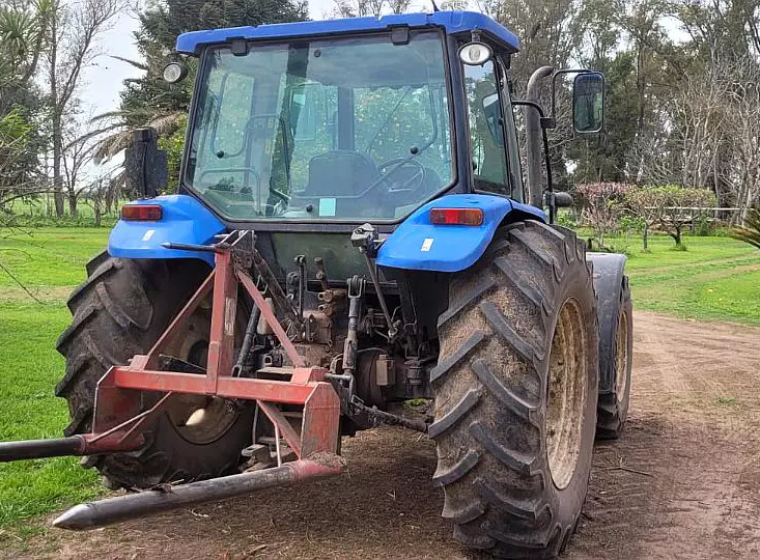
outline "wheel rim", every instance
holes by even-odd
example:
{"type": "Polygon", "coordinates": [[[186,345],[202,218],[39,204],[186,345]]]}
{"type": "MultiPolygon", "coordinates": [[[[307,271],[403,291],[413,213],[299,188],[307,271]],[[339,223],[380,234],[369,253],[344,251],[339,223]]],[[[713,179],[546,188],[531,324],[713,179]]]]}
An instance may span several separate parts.
{"type": "MultiPolygon", "coordinates": [[[[208,444],[224,436],[239,416],[239,412],[233,403],[227,399],[202,395],[178,394],[172,396],[167,408],[168,417],[178,434],[188,442],[198,445],[208,444]]],[[[166,350],[166,354],[201,367],[206,367],[208,351],[208,335],[210,328],[210,321],[205,311],[201,309],[188,320],[188,326],[184,332],[179,332],[166,350]]]]}
{"type": "Polygon", "coordinates": [[[586,335],[579,305],[573,300],[568,300],[562,305],[552,343],[549,366],[548,396],[546,422],[547,455],[549,468],[555,486],[560,489],[566,488],[572,479],[580,457],[582,442],[582,431],[587,398],[587,352],[586,335]]]}
{"type": "Polygon", "coordinates": [[[616,393],[619,402],[625,402],[628,387],[629,363],[630,358],[628,344],[628,338],[629,334],[628,329],[629,324],[627,311],[624,309],[620,315],[616,341],[616,361],[615,365],[616,393]]]}

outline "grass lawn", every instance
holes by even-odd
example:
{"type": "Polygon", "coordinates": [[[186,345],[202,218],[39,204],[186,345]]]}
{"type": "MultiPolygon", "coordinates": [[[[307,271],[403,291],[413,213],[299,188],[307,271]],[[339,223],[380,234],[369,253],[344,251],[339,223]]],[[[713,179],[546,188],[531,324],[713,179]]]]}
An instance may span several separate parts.
{"type": "MultiPolygon", "coordinates": [[[[104,248],[109,230],[91,228],[73,229],[32,230],[30,234],[17,230],[12,234],[0,229],[0,263],[9,269],[42,303],[33,301],[4,271],[0,269],[0,441],[60,437],[69,420],[65,401],[54,397],[53,388],[63,374],[63,358],[55,351],[55,341],[71,320],[65,301],[72,289],[85,278],[84,265],[91,256],[104,248]]],[[[80,468],[77,458],[57,458],[51,460],[0,464],[0,536],[4,527],[14,527],[22,533],[30,529],[19,521],[93,497],[101,491],[96,473],[80,468]]]]}
{"type": "Polygon", "coordinates": [[[642,253],[638,245],[629,245],[629,259],[627,268],[631,283],[635,307],[701,320],[718,320],[739,322],[760,326],[760,250],[726,237],[686,237],[687,251],[673,251],[673,240],[664,236],[656,236],[650,240],[650,253],[642,253]]]}
{"type": "MultiPolygon", "coordinates": [[[[71,320],[65,301],[71,290],[85,278],[84,266],[89,258],[106,246],[108,230],[95,228],[49,228],[29,232],[0,230],[0,262],[18,278],[41,303],[34,301],[0,267],[0,440],[58,437],[69,421],[65,403],[53,396],[53,389],[63,372],[63,360],[55,349],[55,341],[71,320]]],[[[736,321],[760,325],[760,251],[725,237],[690,237],[686,239],[689,251],[673,252],[670,238],[654,236],[651,241],[651,253],[640,253],[636,239],[629,240],[629,270],[636,307],[701,319],[736,321]]],[[[96,473],[82,469],[74,457],[46,461],[0,464],[0,541],[9,530],[16,534],[30,530],[28,519],[84,500],[102,492],[96,473]]]]}

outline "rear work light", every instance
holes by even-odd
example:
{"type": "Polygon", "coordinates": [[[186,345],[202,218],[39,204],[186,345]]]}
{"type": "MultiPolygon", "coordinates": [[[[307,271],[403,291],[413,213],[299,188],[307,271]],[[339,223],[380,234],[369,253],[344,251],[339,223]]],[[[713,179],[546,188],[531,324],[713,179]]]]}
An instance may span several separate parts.
{"type": "Polygon", "coordinates": [[[456,225],[479,226],[483,224],[484,216],[482,209],[472,208],[435,208],[430,210],[429,217],[431,223],[438,225],[456,225]]]}
{"type": "Polygon", "coordinates": [[[124,221],[159,221],[162,217],[162,207],[158,205],[140,204],[142,205],[124,205],[121,210],[121,216],[124,221]]]}

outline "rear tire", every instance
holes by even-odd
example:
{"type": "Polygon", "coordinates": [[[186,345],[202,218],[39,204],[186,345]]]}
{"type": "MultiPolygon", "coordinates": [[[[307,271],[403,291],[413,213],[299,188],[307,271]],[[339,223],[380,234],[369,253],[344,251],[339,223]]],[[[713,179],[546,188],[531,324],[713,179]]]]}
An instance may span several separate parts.
{"type": "Polygon", "coordinates": [[[628,412],[630,396],[633,347],[633,319],[631,293],[627,277],[623,277],[620,296],[610,328],[605,329],[600,332],[600,336],[608,337],[608,343],[599,347],[612,349],[611,355],[607,356],[600,353],[600,370],[605,371],[610,371],[612,392],[599,395],[597,414],[597,439],[604,440],[618,439],[624,428],[628,412]]]}
{"type": "Polygon", "coordinates": [[[441,347],[438,365],[430,373],[435,395],[435,421],[428,430],[437,443],[438,466],[433,481],[445,489],[444,517],[454,522],[454,537],[467,547],[485,550],[501,558],[552,558],[564,549],[577,523],[587,491],[596,420],[598,373],[598,340],[595,301],[590,269],[585,260],[585,247],[572,232],[536,222],[524,222],[499,230],[489,249],[476,265],[452,278],[448,310],[440,316],[438,325],[441,347]]]}
{"type": "MultiPolygon", "coordinates": [[[[111,365],[125,365],[134,355],[146,353],[210,271],[203,263],[189,260],[150,260],[144,261],[116,259],[100,254],[87,264],[89,277],[69,298],[68,306],[73,316],[73,323],[59,338],[57,348],[66,359],[66,374],[56,387],[56,395],[68,400],[71,422],[64,432],[67,436],[78,433],[88,433],[91,428],[96,384],[111,365]]],[[[160,483],[217,477],[234,471],[241,461],[241,450],[251,444],[253,407],[246,407],[234,416],[225,416],[217,432],[197,437],[193,427],[182,433],[167,410],[145,434],[147,442],[143,448],[135,452],[87,457],[84,461],[85,466],[97,468],[106,478],[109,487],[148,488],[160,483]]],[[[144,410],[156,399],[156,394],[145,392],[142,397],[144,410]]],[[[188,332],[177,337],[183,346],[198,333],[188,332]]],[[[176,416],[178,412],[175,407],[171,412],[176,416]]]]}

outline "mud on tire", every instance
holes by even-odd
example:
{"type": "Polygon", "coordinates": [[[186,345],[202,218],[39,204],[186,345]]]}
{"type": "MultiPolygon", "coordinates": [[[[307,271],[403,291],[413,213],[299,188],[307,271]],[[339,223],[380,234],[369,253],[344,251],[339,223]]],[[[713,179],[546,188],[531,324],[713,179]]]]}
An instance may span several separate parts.
{"type": "Polygon", "coordinates": [[[454,537],[467,547],[486,550],[496,556],[510,558],[552,558],[565,547],[577,523],[587,491],[596,419],[598,372],[598,341],[595,301],[590,268],[585,259],[585,247],[571,231],[527,221],[499,230],[486,253],[475,266],[452,279],[448,310],[440,316],[438,326],[441,345],[439,363],[430,374],[435,394],[435,421],[428,430],[437,443],[438,466],[433,480],[445,490],[444,517],[454,522],[454,537]],[[584,399],[575,401],[582,412],[573,422],[556,423],[555,394],[549,395],[550,386],[562,387],[561,371],[575,371],[579,377],[573,387],[584,399]],[[576,443],[568,455],[550,425],[566,431],[576,443]],[[557,340],[574,341],[575,353],[558,352],[557,340]],[[570,366],[558,361],[564,356],[570,366]]]}
{"type": "MultiPolygon", "coordinates": [[[[100,253],[87,264],[89,278],[69,297],[68,306],[73,316],[72,325],[58,338],[57,349],[66,359],[66,373],[56,387],[56,395],[68,400],[71,422],[64,431],[65,435],[90,432],[96,384],[111,365],[123,365],[136,354],[147,352],[208,273],[208,267],[199,261],[181,260],[126,260],[110,258],[106,253],[100,253]]],[[[147,444],[136,452],[88,457],[83,461],[86,466],[95,467],[103,474],[111,487],[146,488],[168,481],[188,481],[219,476],[233,471],[240,461],[240,451],[251,442],[252,412],[245,408],[217,438],[198,444],[183,437],[167,414],[162,414],[146,436],[147,444]]],[[[143,393],[143,409],[156,398],[155,394],[143,393]]]]}

